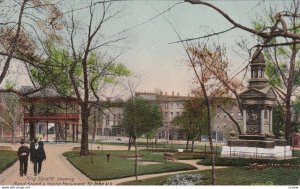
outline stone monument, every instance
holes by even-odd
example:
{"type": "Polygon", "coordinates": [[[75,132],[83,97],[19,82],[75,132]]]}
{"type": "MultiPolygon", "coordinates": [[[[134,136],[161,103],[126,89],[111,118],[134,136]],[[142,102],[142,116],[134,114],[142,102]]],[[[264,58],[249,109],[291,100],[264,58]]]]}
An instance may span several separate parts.
{"type": "Polygon", "coordinates": [[[276,159],[291,157],[292,155],[291,148],[287,144],[285,139],[275,139],[272,129],[272,111],[275,100],[275,95],[265,76],[265,68],[266,66],[264,56],[258,48],[253,55],[250,63],[251,71],[251,79],[249,80],[249,84],[246,90],[239,95],[241,100],[243,111],[242,109],[243,121],[242,133],[237,140],[237,138],[231,137],[228,141],[228,146],[223,146],[221,154],[222,157],[236,157],[269,158],[278,158],[276,159]]]}

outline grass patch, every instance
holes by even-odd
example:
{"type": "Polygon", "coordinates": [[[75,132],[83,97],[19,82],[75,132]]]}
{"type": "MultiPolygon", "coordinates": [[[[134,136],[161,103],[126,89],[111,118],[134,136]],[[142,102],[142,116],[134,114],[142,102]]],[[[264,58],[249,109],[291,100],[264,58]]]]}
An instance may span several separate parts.
{"type": "MultiPolygon", "coordinates": [[[[94,151],[94,153],[92,157],[93,163],[91,161],[91,156],[80,156],[78,152],[67,152],[63,154],[75,167],[92,180],[104,180],[115,179],[134,176],[134,161],[129,159],[121,158],[120,156],[129,154],[133,155],[135,153],[132,151],[104,151],[104,154],[98,151],[94,151]],[[111,154],[111,158],[109,163],[107,163],[106,158],[106,154],[111,154]]],[[[138,152],[143,156],[142,161],[158,162],[158,164],[144,165],[138,165],[138,174],[141,175],[158,173],[188,170],[197,169],[190,165],[182,163],[172,162],[166,161],[161,153],[153,153],[145,151],[138,152]]]]}
{"type": "Polygon", "coordinates": [[[17,157],[17,153],[14,151],[0,151],[0,173],[1,173],[6,169],[12,165],[16,162],[18,158],[17,157]]]}
{"type": "MultiPolygon", "coordinates": [[[[156,142],[158,143],[153,142],[149,142],[148,145],[148,149],[146,150],[154,150],[152,151],[159,150],[166,150],[177,151],[177,149],[186,149],[186,144],[174,144],[170,141],[168,142],[156,142]]],[[[128,141],[124,141],[120,142],[119,141],[113,142],[104,141],[100,139],[96,139],[94,144],[96,144],[100,146],[101,148],[101,144],[114,145],[128,146],[128,141]]],[[[209,146],[209,144],[205,145],[194,145],[194,149],[198,151],[205,151],[209,152],[210,151],[209,146]]],[[[221,148],[220,144],[214,144],[215,151],[218,154],[222,153],[221,152],[222,146],[221,148]]],[[[138,141],[137,144],[138,147],[142,147],[146,148],[147,146],[147,142],[144,142],[138,141]]],[[[93,142],[91,141],[93,140],[89,139],[89,143],[93,142]]],[[[191,148],[191,144],[190,143],[189,148],[191,148]]]]}
{"type": "MultiPolygon", "coordinates": [[[[247,166],[251,163],[258,163],[262,164],[269,163],[284,164],[288,163],[293,164],[299,164],[300,162],[300,158],[296,158],[283,160],[279,160],[261,159],[255,159],[251,158],[247,159],[243,158],[228,158],[216,157],[215,160],[215,165],[218,166],[247,166]]],[[[199,161],[197,164],[202,165],[211,165],[211,159],[209,158],[205,158],[205,159],[199,161]]]]}
{"type": "MultiPolygon", "coordinates": [[[[240,167],[230,167],[232,168],[216,169],[216,181],[217,185],[298,185],[298,181],[300,176],[300,169],[276,169],[254,170],[250,170],[246,168],[240,167]],[[227,175],[230,173],[231,176],[227,175]]],[[[167,175],[169,176],[164,176],[158,177],[142,180],[125,182],[118,185],[163,185],[171,175],[167,175]]],[[[211,181],[210,175],[212,171],[208,170],[201,171],[189,172],[190,174],[195,173],[199,173],[204,175],[206,179],[202,185],[210,185],[211,181]]]]}

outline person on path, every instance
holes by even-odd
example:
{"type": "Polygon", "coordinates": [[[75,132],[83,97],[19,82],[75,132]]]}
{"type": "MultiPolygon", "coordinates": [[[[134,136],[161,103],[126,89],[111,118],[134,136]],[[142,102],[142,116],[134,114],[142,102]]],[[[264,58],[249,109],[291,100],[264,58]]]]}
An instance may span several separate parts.
{"type": "Polygon", "coordinates": [[[23,139],[21,139],[21,145],[18,149],[17,154],[19,158],[20,166],[20,176],[23,177],[21,176],[26,176],[27,172],[28,164],[28,158],[30,151],[30,149],[26,146],[25,145],[25,140],[23,139]]]}
{"type": "Polygon", "coordinates": [[[34,169],[34,176],[37,176],[35,175],[40,174],[42,167],[42,163],[45,159],[46,161],[46,156],[44,148],[42,144],[37,141],[39,140],[35,139],[31,145],[30,152],[30,159],[34,165],[33,167],[34,169]]]}

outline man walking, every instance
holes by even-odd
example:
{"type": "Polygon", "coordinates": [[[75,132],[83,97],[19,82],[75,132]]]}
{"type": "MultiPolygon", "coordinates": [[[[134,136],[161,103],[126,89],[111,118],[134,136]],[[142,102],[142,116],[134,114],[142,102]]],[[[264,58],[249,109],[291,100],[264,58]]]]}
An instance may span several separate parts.
{"type": "Polygon", "coordinates": [[[20,176],[23,177],[21,176],[26,176],[27,172],[28,164],[28,158],[30,151],[30,149],[26,146],[25,145],[25,140],[23,139],[21,139],[21,145],[18,149],[17,154],[19,158],[20,166],[20,176]]]}
{"type": "Polygon", "coordinates": [[[46,160],[46,156],[43,145],[42,146],[40,142],[39,144],[37,139],[34,139],[34,141],[31,145],[30,152],[30,160],[33,162],[34,166],[34,176],[35,176],[41,172],[42,164],[43,161],[46,160]]]}

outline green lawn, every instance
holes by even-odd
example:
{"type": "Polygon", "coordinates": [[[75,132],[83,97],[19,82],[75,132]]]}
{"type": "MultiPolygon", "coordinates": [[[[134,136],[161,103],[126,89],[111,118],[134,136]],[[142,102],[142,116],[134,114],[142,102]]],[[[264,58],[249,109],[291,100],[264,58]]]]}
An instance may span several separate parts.
{"type": "MultiPolygon", "coordinates": [[[[251,170],[246,168],[240,167],[231,168],[217,169],[216,174],[216,181],[217,185],[297,185],[300,178],[300,169],[277,169],[251,170]]],[[[172,175],[167,176],[157,177],[154,178],[136,181],[126,182],[127,183],[122,183],[119,185],[162,185],[166,182],[167,178],[172,175]]],[[[209,169],[204,171],[199,171],[189,173],[199,173],[205,175],[206,179],[203,184],[206,185],[210,185],[211,182],[210,177],[211,173],[209,169]]]]}
{"type": "MultiPolygon", "coordinates": [[[[63,155],[78,169],[84,174],[92,180],[104,180],[122,178],[127,177],[134,176],[134,161],[119,157],[122,155],[133,154],[135,152],[123,151],[104,151],[104,155],[99,151],[94,151],[92,156],[93,162],[91,162],[91,156],[80,156],[78,152],[67,152],[63,155]],[[109,163],[107,163],[106,158],[106,154],[111,154],[111,158],[109,163]]],[[[139,175],[158,173],[167,172],[187,170],[192,170],[197,168],[190,165],[181,163],[165,161],[162,153],[153,153],[145,151],[138,152],[143,156],[142,161],[158,162],[160,164],[142,165],[138,165],[138,171],[139,175]]]]}
{"type": "MultiPolygon", "coordinates": [[[[186,144],[174,144],[174,143],[170,141],[168,142],[157,142],[157,144],[154,143],[156,142],[149,142],[148,146],[148,150],[165,149],[175,150],[180,149],[184,149],[186,148],[186,144]]],[[[101,140],[100,139],[96,139],[94,144],[98,145],[101,149],[101,144],[118,145],[127,146],[128,141],[124,141],[127,143],[109,142],[104,142],[101,140]]],[[[199,151],[209,151],[209,147],[208,143],[205,147],[205,145],[195,145],[194,148],[199,151]]],[[[147,147],[147,143],[145,142],[137,142],[137,146],[140,147],[147,147]]],[[[217,147],[217,153],[219,153],[221,152],[221,148],[220,144],[214,144],[214,148],[217,147]]],[[[91,138],[90,140],[89,138],[89,142],[92,142],[91,138]]],[[[190,142],[189,148],[191,148],[191,144],[190,142]]]]}
{"type": "Polygon", "coordinates": [[[1,173],[6,169],[16,162],[18,158],[17,157],[17,153],[14,151],[0,151],[0,173],[1,173]]]}

